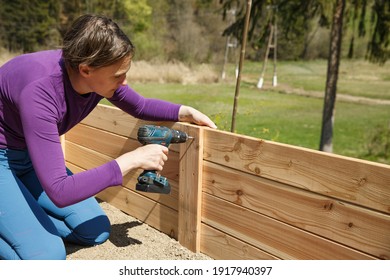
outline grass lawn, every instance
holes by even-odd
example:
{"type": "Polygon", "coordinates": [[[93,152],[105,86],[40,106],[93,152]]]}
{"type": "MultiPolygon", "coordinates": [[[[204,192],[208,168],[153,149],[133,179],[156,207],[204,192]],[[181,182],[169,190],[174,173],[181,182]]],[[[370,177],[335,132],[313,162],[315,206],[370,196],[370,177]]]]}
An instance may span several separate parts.
{"type": "MultiPolygon", "coordinates": [[[[293,145],[314,149],[319,148],[322,115],[323,99],[284,93],[271,88],[259,90],[256,86],[261,68],[260,64],[249,62],[244,67],[242,78],[236,123],[236,132],[242,134],[293,145]]],[[[333,145],[334,153],[364,159],[390,164],[390,105],[370,105],[337,101],[336,106],[333,145]]],[[[232,79],[223,82],[207,84],[186,85],[169,83],[130,83],[132,87],[146,97],[151,97],[190,105],[202,111],[211,117],[221,130],[230,131],[235,88],[234,75],[234,65],[230,65],[228,74],[232,79]]],[[[390,100],[390,75],[385,67],[379,67],[363,61],[342,63],[339,82],[339,93],[351,95],[390,100]]],[[[315,91],[321,93],[325,85],[326,61],[314,61],[312,62],[281,62],[278,66],[278,82],[282,86],[286,86],[304,91],[315,91]]],[[[265,83],[272,79],[272,66],[270,65],[265,77],[265,83]]]]}

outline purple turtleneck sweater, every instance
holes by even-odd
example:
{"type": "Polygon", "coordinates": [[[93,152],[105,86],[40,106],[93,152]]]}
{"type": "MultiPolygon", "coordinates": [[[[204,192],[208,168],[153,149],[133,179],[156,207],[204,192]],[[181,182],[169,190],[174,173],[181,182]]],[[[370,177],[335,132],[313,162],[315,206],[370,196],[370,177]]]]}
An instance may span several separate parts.
{"type": "MultiPolygon", "coordinates": [[[[120,169],[115,160],[93,169],[69,176],[66,172],[65,163],[59,136],[67,132],[89,114],[103,97],[95,93],[84,95],[78,94],[72,87],[63,64],[61,49],[22,55],[15,58],[0,67],[0,149],[6,149],[27,150],[37,175],[46,193],[57,206],[62,207],[73,204],[92,196],[108,187],[122,184],[122,177],[120,169]]],[[[109,100],[116,106],[135,117],[146,120],[177,121],[180,105],[160,100],[143,98],[128,86],[121,86],[109,100]]]]}

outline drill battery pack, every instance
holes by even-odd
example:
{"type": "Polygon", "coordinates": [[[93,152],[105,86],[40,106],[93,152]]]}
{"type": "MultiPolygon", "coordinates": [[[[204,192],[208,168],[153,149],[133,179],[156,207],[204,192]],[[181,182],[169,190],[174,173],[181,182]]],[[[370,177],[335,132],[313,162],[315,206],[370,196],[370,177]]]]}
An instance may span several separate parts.
{"type": "Polygon", "coordinates": [[[136,190],[139,191],[155,193],[169,194],[171,189],[170,185],[166,177],[164,177],[158,174],[154,171],[145,171],[140,174],[138,178],[138,182],[136,185],[136,190]]]}

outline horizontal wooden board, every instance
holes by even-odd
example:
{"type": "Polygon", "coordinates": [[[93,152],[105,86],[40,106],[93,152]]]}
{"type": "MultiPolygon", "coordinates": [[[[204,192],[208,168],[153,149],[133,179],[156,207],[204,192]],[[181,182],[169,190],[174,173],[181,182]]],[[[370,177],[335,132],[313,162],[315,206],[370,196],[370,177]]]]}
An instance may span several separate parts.
{"type": "Polygon", "coordinates": [[[390,166],[335,155],[258,139],[221,131],[205,129],[204,152],[204,160],[210,161],[252,174],[324,195],[387,213],[390,213],[390,166]]]}
{"type": "Polygon", "coordinates": [[[66,165],[67,167],[71,172],[75,174],[81,172],[85,171],[85,169],[82,169],[82,168],[67,161],[66,160],[66,165]]]}
{"type": "MultiPolygon", "coordinates": [[[[169,159],[164,168],[162,175],[168,177],[172,185],[172,193],[168,195],[148,194],[134,191],[136,179],[141,170],[136,170],[125,176],[122,187],[111,187],[98,194],[99,198],[109,202],[123,211],[176,238],[181,237],[186,246],[200,246],[201,251],[217,259],[362,259],[389,258],[390,253],[390,166],[326,153],[206,128],[192,132],[197,140],[181,145],[171,145],[169,159]],[[199,179],[203,185],[203,194],[199,189],[191,189],[194,183],[200,186],[199,179]],[[201,216],[198,209],[202,203],[201,216]],[[195,155],[197,160],[190,161],[195,155]]],[[[149,122],[137,120],[120,110],[111,106],[99,105],[83,122],[67,134],[63,142],[68,166],[77,171],[94,168],[140,146],[137,140],[138,127],[145,124],[164,125],[175,129],[188,130],[187,124],[164,122],[149,122]]]]}
{"type": "Polygon", "coordinates": [[[117,188],[113,187],[105,190],[98,194],[97,197],[107,202],[126,213],[151,226],[159,230],[176,239],[178,238],[178,213],[174,209],[170,208],[137,193],[124,188],[117,188]]]}
{"type": "MultiPolygon", "coordinates": [[[[125,153],[132,151],[141,146],[138,141],[105,131],[84,125],[78,125],[69,132],[66,137],[66,141],[85,147],[112,158],[116,158],[125,153]]],[[[168,159],[162,173],[172,181],[178,182],[179,178],[179,154],[171,150],[168,155],[168,159]]]]}
{"type": "Polygon", "coordinates": [[[203,191],[238,205],[245,207],[294,226],[336,241],[380,258],[390,259],[390,215],[353,205],[296,188],[252,175],[205,161],[203,172],[203,191]]]}
{"type": "Polygon", "coordinates": [[[137,119],[129,115],[123,111],[115,107],[106,105],[99,104],[81,123],[104,130],[133,139],[137,139],[137,131],[139,126],[148,123],[137,119]]]}
{"type": "MultiPolygon", "coordinates": [[[[65,145],[67,153],[67,161],[82,168],[87,170],[94,168],[107,162],[113,159],[96,151],[78,145],[68,141],[65,141],[65,145]]],[[[178,171],[177,162],[172,165],[168,163],[164,166],[164,170],[161,174],[169,178],[169,181],[171,185],[171,193],[168,195],[155,194],[151,193],[140,192],[142,195],[159,202],[160,203],[176,210],[178,209],[178,181],[170,178],[170,174],[174,174],[176,177],[178,171]]],[[[135,170],[127,174],[123,179],[123,186],[131,190],[135,190],[135,185],[137,181],[137,177],[141,172],[143,170],[135,170]]]]}
{"type": "Polygon", "coordinates": [[[248,209],[204,193],[202,203],[202,222],[209,225],[238,239],[242,240],[279,258],[284,259],[329,259],[333,260],[342,259],[374,259],[374,257],[337,243],[281,222],[248,209]]]}
{"type": "MultiPolygon", "coordinates": [[[[169,122],[157,122],[140,120],[133,117],[129,115],[123,111],[115,107],[104,105],[99,105],[80,123],[103,130],[126,137],[126,138],[137,139],[137,135],[138,129],[141,125],[149,124],[165,126],[170,128],[179,129],[180,127],[179,123],[169,122]]],[[[174,151],[178,151],[179,149],[178,145],[171,145],[169,148],[174,151]]]]}
{"type": "Polygon", "coordinates": [[[201,252],[215,259],[222,260],[252,260],[254,259],[259,260],[273,260],[278,258],[236,238],[213,228],[207,225],[202,223],[201,228],[201,252]]]}
{"type": "Polygon", "coordinates": [[[115,158],[125,153],[136,149],[142,145],[137,141],[123,136],[99,129],[90,126],[79,124],[70,130],[66,135],[66,141],[68,141],[88,148],[99,152],[110,157],[115,158]]]}
{"type": "MultiPolygon", "coordinates": [[[[68,132],[66,137],[66,141],[71,142],[76,144],[98,152],[102,154],[106,155],[112,158],[115,158],[125,153],[132,151],[141,146],[141,145],[138,141],[105,131],[101,130],[91,127],[83,125],[78,125],[68,132]]],[[[176,169],[176,173],[170,177],[173,179],[178,180],[179,158],[178,152],[171,151],[168,155],[168,165],[172,166],[172,169],[176,169]]]]}
{"type": "MultiPolygon", "coordinates": [[[[96,195],[96,197],[111,204],[115,207],[149,225],[165,233],[173,238],[177,239],[178,227],[177,223],[178,217],[177,211],[172,209],[140,195],[123,188],[117,187],[112,187],[105,190],[96,195]]],[[[74,173],[78,173],[85,170],[71,163],[67,163],[68,168],[74,173]]]]}

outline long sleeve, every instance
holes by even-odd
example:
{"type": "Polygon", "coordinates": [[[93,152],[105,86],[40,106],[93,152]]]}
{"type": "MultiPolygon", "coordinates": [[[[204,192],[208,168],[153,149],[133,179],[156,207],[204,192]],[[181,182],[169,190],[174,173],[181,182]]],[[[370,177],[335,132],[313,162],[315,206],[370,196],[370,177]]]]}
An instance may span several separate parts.
{"type": "Polygon", "coordinates": [[[64,157],[59,139],[58,124],[58,117],[60,114],[57,109],[63,107],[55,102],[59,102],[50,95],[50,88],[46,83],[44,88],[38,83],[30,86],[26,87],[20,97],[19,107],[20,117],[23,124],[23,131],[30,157],[37,175],[46,193],[57,206],[62,207],[73,204],[92,196],[110,186],[120,185],[122,182],[122,175],[119,167],[115,160],[109,162],[93,169],[69,176],[66,173],[64,157]]]}
{"type": "Polygon", "coordinates": [[[156,121],[178,121],[178,113],[181,105],[161,100],[149,98],[146,98],[140,95],[130,87],[126,85],[119,88],[113,97],[108,100],[114,104],[114,105],[131,115],[137,118],[145,120],[156,121]]]}
{"type": "MultiPolygon", "coordinates": [[[[90,170],[85,171],[69,176],[66,171],[65,161],[59,137],[77,124],[93,110],[102,98],[97,94],[92,92],[85,95],[81,95],[74,91],[64,68],[61,50],[52,50],[23,55],[15,58],[4,65],[0,69],[0,149],[19,149],[28,151],[34,168],[45,192],[56,205],[61,207],[70,205],[95,195],[106,188],[122,184],[122,174],[116,161],[114,160],[90,170]]],[[[110,100],[114,104],[126,112],[137,118],[148,120],[177,121],[180,105],[155,99],[149,99],[143,97],[127,86],[121,86],[110,100]]]]}

